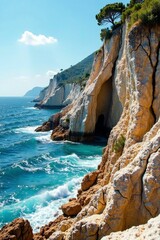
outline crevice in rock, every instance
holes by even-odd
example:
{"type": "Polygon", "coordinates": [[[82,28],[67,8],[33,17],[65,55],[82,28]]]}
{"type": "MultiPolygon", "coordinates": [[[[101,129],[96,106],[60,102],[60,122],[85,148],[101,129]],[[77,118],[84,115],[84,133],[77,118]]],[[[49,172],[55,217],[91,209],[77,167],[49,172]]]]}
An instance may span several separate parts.
{"type": "Polygon", "coordinates": [[[145,48],[144,48],[142,44],[140,44],[139,47],[141,47],[146,54],[150,62],[152,69],[154,67],[152,62],[151,55],[152,54],[148,54],[148,53],[145,48]]]}
{"type": "Polygon", "coordinates": [[[119,192],[121,191],[116,189],[115,192],[117,192],[122,198],[127,199],[129,199],[127,197],[123,196],[121,192],[119,192]]]}
{"type": "MultiPolygon", "coordinates": [[[[153,103],[155,94],[156,80],[156,72],[159,61],[159,55],[160,45],[160,41],[158,44],[157,49],[156,64],[154,65],[152,61],[151,54],[152,47],[151,46],[150,37],[146,36],[146,37],[148,40],[148,44],[150,51],[150,53],[148,53],[142,44],[142,43],[139,44],[135,50],[134,48],[134,51],[138,50],[139,47],[141,47],[147,56],[150,62],[151,66],[153,70],[152,79],[152,101],[150,109],[154,119],[154,124],[156,121],[156,115],[153,108],[153,103]]],[[[149,30],[149,34],[151,37],[151,34],[149,30]]]]}
{"type": "Polygon", "coordinates": [[[148,163],[149,163],[149,159],[152,154],[155,153],[160,149],[158,145],[157,148],[149,154],[148,158],[146,159],[146,163],[144,169],[144,170],[141,176],[141,198],[142,200],[141,200],[143,204],[143,205],[147,211],[150,215],[151,217],[155,217],[151,215],[153,214],[149,211],[150,210],[146,208],[145,203],[143,200],[143,182],[143,178],[146,172],[148,163]]]}
{"type": "Polygon", "coordinates": [[[160,44],[160,40],[157,47],[156,55],[157,53],[156,59],[156,63],[154,67],[153,68],[152,83],[152,89],[153,87],[152,94],[152,99],[151,110],[154,117],[155,123],[156,121],[156,113],[154,111],[153,104],[155,96],[156,84],[156,73],[159,62],[159,58],[160,44]]]}

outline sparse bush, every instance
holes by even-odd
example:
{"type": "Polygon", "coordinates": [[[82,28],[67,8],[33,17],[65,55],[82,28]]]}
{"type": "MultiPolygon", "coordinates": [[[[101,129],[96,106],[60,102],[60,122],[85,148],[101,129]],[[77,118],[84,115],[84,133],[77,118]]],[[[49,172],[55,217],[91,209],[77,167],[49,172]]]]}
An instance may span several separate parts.
{"type": "Polygon", "coordinates": [[[114,143],[113,147],[113,151],[117,153],[122,152],[124,147],[126,138],[121,134],[121,135],[114,143]]]}
{"type": "Polygon", "coordinates": [[[105,40],[110,39],[112,35],[112,29],[111,31],[108,27],[107,29],[101,29],[100,37],[102,41],[105,40]]]}
{"type": "Polygon", "coordinates": [[[111,27],[113,32],[115,30],[118,28],[122,25],[122,22],[120,21],[118,22],[116,22],[115,25],[114,25],[111,27]]]}
{"type": "Polygon", "coordinates": [[[89,78],[90,74],[91,73],[86,73],[85,76],[85,78],[89,78]]]}

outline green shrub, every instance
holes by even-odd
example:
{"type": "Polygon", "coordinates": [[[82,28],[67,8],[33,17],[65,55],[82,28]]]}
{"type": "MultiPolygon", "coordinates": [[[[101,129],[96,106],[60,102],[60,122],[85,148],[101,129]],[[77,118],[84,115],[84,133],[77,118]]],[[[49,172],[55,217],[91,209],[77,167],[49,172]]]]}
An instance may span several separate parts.
{"type": "Polygon", "coordinates": [[[121,134],[121,136],[114,142],[113,149],[116,153],[122,152],[124,147],[126,138],[121,134]]]}
{"type": "Polygon", "coordinates": [[[146,0],[144,3],[143,7],[142,8],[139,12],[139,19],[141,20],[142,24],[147,25],[154,25],[160,23],[160,1],[158,0],[154,0],[150,1],[146,0]]]}
{"type": "Polygon", "coordinates": [[[118,28],[122,25],[122,22],[120,21],[118,22],[116,22],[114,26],[113,24],[111,28],[112,28],[112,31],[116,30],[118,28]]]}
{"type": "Polygon", "coordinates": [[[142,3],[136,3],[136,0],[131,0],[130,4],[128,6],[122,15],[122,21],[124,22],[126,18],[129,20],[129,26],[133,25],[136,21],[140,21],[142,25],[149,25],[151,26],[160,23],[160,0],[145,0],[140,2],[142,3]]]}
{"type": "Polygon", "coordinates": [[[108,27],[107,29],[101,29],[100,37],[102,41],[105,40],[110,39],[112,35],[112,29],[111,31],[108,27]]]}

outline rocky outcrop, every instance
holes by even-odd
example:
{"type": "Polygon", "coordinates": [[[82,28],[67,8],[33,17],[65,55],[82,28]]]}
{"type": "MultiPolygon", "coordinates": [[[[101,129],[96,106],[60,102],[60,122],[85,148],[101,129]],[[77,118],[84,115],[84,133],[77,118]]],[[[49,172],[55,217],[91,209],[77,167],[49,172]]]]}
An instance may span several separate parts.
{"type": "Polygon", "coordinates": [[[47,93],[48,87],[46,87],[40,91],[39,96],[34,99],[33,102],[41,102],[45,97],[47,93]]]}
{"type": "Polygon", "coordinates": [[[118,236],[130,236],[132,230],[137,238],[141,239],[145,236],[151,238],[147,232],[150,227],[154,234],[159,237],[159,225],[155,222],[159,221],[160,209],[160,124],[160,114],[159,110],[160,96],[160,89],[159,85],[160,73],[160,26],[155,26],[151,28],[141,26],[137,22],[129,31],[126,26],[115,31],[111,39],[106,41],[104,45],[97,54],[90,77],[82,94],[70,105],[61,112],[56,123],[56,127],[53,131],[53,138],[60,136],[60,139],[83,140],[97,133],[106,132],[110,128],[112,128],[109,136],[107,145],[104,151],[102,159],[97,171],[89,174],[82,180],[81,188],[78,192],[77,199],[63,206],[67,213],[45,227],[41,229],[40,233],[34,236],[37,239],[89,240],[112,239],[116,239],[117,235],[111,234],[112,232],[123,231],[132,227],[140,225],[138,228],[133,228],[125,232],[121,232],[118,236]],[[75,207],[75,203],[79,203],[79,208],[74,217],[69,211],[75,207]],[[141,225],[148,222],[148,225],[141,225]],[[154,220],[156,225],[153,227],[154,220]],[[149,222],[151,218],[155,218],[149,222]]]}
{"type": "Polygon", "coordinates": [[[51,108],[64,107],[71,103],[74,99],[74,98],[79,96],[81,92],[81,85],[78,83],[62,83],[57,81],[56,76],[54,78],[50,80],[50,83],[48,87],[41,91],[41,92],[38,98],[33,101],[39,102],[34,106],[38,107],[43,108],[51,108]]]}
{"type": "Polygon", "coordinates": [[[108,236],[102,238],[102,240],[115,240],[124,239],[128,239],[133,240],[131,239],[143,240],[147,239],[148,240],[155,240],[160,238],[160,214],[159,216],[148,221],[148,223],[144,225],[141,225],[137,227],[133,227],[125,231],[121,232],[112,233],[108,236]]]}
{"type": "Polygon", "coordinates": [[[96,181],[98,173],[98,171],[94,171],[96,172],[92,172],[86,175],[83,179],[81,183],[81,187],[82,191],[86,191],[87,190],[92,186],[93,186],[93,185],[96,181]]]}
{"type": "Polygon", "coordinates": [[[73,106],[64,118],[61,119],[60,123],[62,127],[68,117],[70,123],[69,126],[70,130],[70,134],[69,138],[74,141],[76,140],[81,141],[85,140],[89,138],[96,133],[97,134],[107,135],[107,130],[109,130],[116,124],[120,117],[122,110],[122,106],[118,98],[116,89],[114,81],[114,72],[119,53],[120,48],[122,39],[122,29],[118,29],[114,34],[111,40],[104,45],[97,53],[97,55],[95,58],[91,75],[81,96],[75,101],[73,106]],[[116,112],[112,110],[116,108],[116,112]]]}
{"type": "MultiPolygon", "coordinates": [[[[76,100],[71,108],[61,117],[59,126],[63,129],[68,118],[68,137],[72,140],[83,140],[85,135],[93,134],[97,131],[107,131],[107,129],[113,127],[108,140],[108,144],[104,152],[101,163],[98,168],[98,172],[93,182],[90,185],[91,175],[86,176],[84,180],[85,183],[87,178],[89,186],[85,188],[82,182],[82,187],[78,194],[78,200],[81,205],[82,209],[74,219],[74,224],[63,233],[63,239],[69,240],[80,239],[78,240],[101,239],[112,232],[122,231],[131,227],[146,223],[151,218],[160,215],[160,177],[159,173],[160,165],[160,123],[158,105],[159,101],[160,57],[160,27],[156,26],[151,29],[135,24],[129,32],[125,26],[116,31],[110,40],[106,42],[97,55],[91,75],[81,96],[76,100]],[[90,191],[90,198],[87,200],[90,191]],[[99,125],[103,126],[102,130],[99,125]]],[[[58,233],[59,235],[61,230],[57,227],[58,233]]]]}
{"type": "Polygon", "coordinates": [[[4,226],[0,231],[0,239],[3,240],[32,240],[33,238],[32,228],[27,220],[20,219],[16,219],[11,223],[9,224],[4,226]]]}
{"type": "Polygon", "coordinates": [[[34,100],[35,102],[39,102],[34,106],[38,107],[43,108],[51,108],[62,107],[66,106],[71,103],[76,99],[74,98],[78,98],[85,86],[88,79],[89,78],[93,62],[94,54],[93,52],[92,54],[75,65],[65,70],[63,70],[54,76],[50,81],[49,86],[42,90],[39,96],[39,97],[34,100]]]}
{"type": "Polygon", "coordinates": [[[72,200],[67,203],[62,205],[61,208],[64,215],[69,216],[76,216],[81,210],[82,209],[80,204],[77,200],[76,202],[76,199],[74,199],[72,200]]]}

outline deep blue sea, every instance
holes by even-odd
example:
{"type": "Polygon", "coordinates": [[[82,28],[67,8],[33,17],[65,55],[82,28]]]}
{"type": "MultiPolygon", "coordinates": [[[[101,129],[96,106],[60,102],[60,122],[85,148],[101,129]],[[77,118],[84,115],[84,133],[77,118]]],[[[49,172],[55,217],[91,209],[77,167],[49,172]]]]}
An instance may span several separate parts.
{"type": "Polygon", "coordinates": [[[54,142],[50,140],[50,132],[42,133],[37,133],[33,130],[45,121],[53,114],[59,110],[39,110],[33,107],[35,103],[32,103],[30,98],[2,97],[0,99],[0,227],[18,217],[22,217],[29,220],[35,232],[43,225],[54,219],[62,211],[58,208],[70,198],[76,196],[77,190],[80,186],[80,182],[83,176],[88,172],[93,170],[97,167],[101,160],[103,144],[96,145],[88,145],[64,141],[58,142],[54,142]]]}

